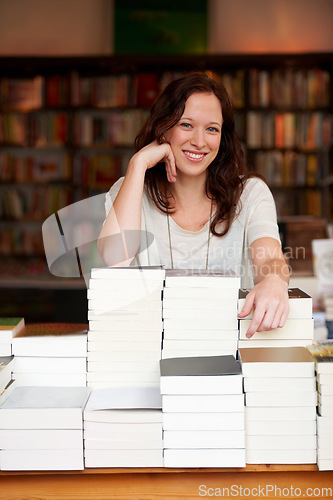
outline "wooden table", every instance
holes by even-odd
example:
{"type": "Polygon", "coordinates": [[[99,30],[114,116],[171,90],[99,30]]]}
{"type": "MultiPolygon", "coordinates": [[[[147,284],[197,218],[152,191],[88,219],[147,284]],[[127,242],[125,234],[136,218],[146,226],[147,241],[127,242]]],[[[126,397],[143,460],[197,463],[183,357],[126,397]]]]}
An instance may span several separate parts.
{"type": "Polygon", "coordinates": [[[244,469],[166,469],[162,468],[140,469],[125,468],[119,469],[87,469],[83,471],[47,472],[0,472],[0,498],[7,500],[106,500],[110,499],[127,500],[154,500],[158,499],[183,500],[202,498],[282,498],[333,498],[333,471],[318,471],[316,465],[249,465],[244,469]],[[226,489],[229,488],[229,496],[226,489]]]}

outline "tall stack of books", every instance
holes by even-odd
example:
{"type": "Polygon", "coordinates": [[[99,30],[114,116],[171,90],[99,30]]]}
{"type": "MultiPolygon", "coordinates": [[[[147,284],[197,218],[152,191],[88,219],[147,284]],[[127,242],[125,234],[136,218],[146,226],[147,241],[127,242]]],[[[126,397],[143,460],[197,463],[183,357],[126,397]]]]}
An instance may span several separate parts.
{"type": "MultiPolygon", "coordinates": [[[[253,312],[245,318],[239,320],[239,348],[270,347],[284,347],[301,346],[305,347],[312,342],[314,334],[314,321],[312,315],[312,298],[303,291],[297,288],[289,288],[289,301],[290,311],[287,320],[282,328],[277,328],[270,331],[256,332],[250,340],[245,336],[253,316],[253,312]]],[[[246,297],[250,290],[239,290],[238,308],[240,312],[245,302],[246,297]]]]}
{"type": "Polygon", "coordinates": [[[82,415],[90,390],[86,387],[16,387],[0,408],[0,470],[80,470],[84,468],[83,444],[83,420],[82,415]]]}
{"type": "Polygon", "coordinates": [[[93,390],[84,412],[84,433],[85,467],[163,467],[163,459],[162,420],[161,401],[159,387],[124,387],[118,388],[114,387],[107,389],[99,389],[93,390]]]}
{"type": "Polygon", "coordinates": [[[333,470],[333,341],[307,346],[315,361],[315,366],[317,382],[318,400],[317,431],[317,461],[319,470],[333,470]]]}
{"type": "Polygon", "coordinates": [[[12,342],[13,338],[21,332],[25,325],[25,321],[24,318],[18,317],[2,317],[0,320],[0,357],[6,357],[12,355],[12,342]]]}
{"type": "Polygon", "coordinates": [[[240,285],[240,277],[231,272],[220,270],[205,270],[175,269],[166,271],[165,286],[163,293],[163,311],[164,329],[162,359],[175,357],[226,355],[230,354],[236,356],[238,337],[237,302],[238,292],[240,285]]]}
{"type": "Polygon", "coordinates": [[[87,333],[88,325],[79,323],[37,323],[27,325],[14,337],[12,347],[15,360],[12,376],[18,386],[86,386],[87,354],[87,333]]]}
{"type": "Polygon", "coordinates": [[[162,359],[160,363],[161,376],[160,381],[160,387],[162,398],[164,453],[164,467],[245,467],[244,397],[242,387],[242,375],[239,365],[232,355],[218,356],[174,358],[162,359]]]}
{"type": "Polygon", "coordinates": [[[239,350],[244,381],[245,401],[246,451],[246,463],[251,464],[259,464],[266,463],[277,464],[316,463],[316,411],[317,397],[314,370],[314,360],[305,347],[269,347],[267,348],[248,348],[239,350]]]}
{"type": "Polygon", "coordinates": [[[159,362],[161,355],[161,347],[163,326],[162,315],[162,292],[166,270],[160,266],[149,266],[145,267],[122,267],[92,268],[88,291],[88,318],[89,322],[88,341],[88,358],[87,381],[88,386],[95,389],[116,386],[139,386],[159,385],[159,362]]]}

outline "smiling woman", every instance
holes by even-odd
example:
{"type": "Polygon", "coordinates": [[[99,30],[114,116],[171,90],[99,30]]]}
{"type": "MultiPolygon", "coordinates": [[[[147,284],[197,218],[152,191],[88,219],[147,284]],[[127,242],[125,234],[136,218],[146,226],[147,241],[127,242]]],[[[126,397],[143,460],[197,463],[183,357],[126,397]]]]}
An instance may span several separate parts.
{"type": "Polygon", "coordinates": [[[232,270],[241,275],[243,287],[253,287],[247,298],[240,317],[246,316],[251,310],[256,309],[247,334],[283,326],[289,312],[288,299],[289,271],[282,253],[273,198],[266,184],[262,180],[247,172],[243,152],[235,130],[233,107],[225,87],[205,74],[198,73],[185,76],[169,84],[154,104],[147,121],[135,141],[136,153],[130,160],[125,177],[116,182],[106,197],[107,216],[98,241],[98,247],[107,265],[152,265],[161,264],[168,268],[215,268],[232,270]],[[121,250],[116,244],[113,235],[123,234],[121,250]],[[147,232],[153,234],[153,243],[147,248],[147,232]]]}

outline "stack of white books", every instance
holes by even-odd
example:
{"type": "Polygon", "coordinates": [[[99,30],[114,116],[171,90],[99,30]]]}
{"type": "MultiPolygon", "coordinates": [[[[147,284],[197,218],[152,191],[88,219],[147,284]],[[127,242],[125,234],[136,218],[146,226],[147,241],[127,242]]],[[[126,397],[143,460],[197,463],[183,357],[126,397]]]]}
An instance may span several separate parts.
{"type": "Polygon", "coordinates": [[[251,464],[277,464],[316,463],[316,410],[317,398],[313,359],[305,347],[275,347],[273,348],[248,348],[239,350],[244,380],[245,402],[246,450],[246,463],[251,464]]]}
{"type": "Polygon", "coordinates": [[[333,470],[333,341],[329,342],[330,341],[307,346],[315,361],[315,368],[317,381],[318,399],[317,432],[317,461],[319,470],[333,470]]]}
{"type": "Polygon", "coordinates": [[[161,360],[160,367],[161,371],[160,386],[162,397],[164,453],[164,467],[245,467],[244,397],[242,386],[242,375],[239,365],[231,354],[226,356],[171,358],[161,360]]]}
{"type": "Polygon", "coordinates": [[[95,389],[116,386],[146,386],[159,384],[159,362],[161,355],[161,348],[163,327],[162,314],[162,292],[166,270],[161,266],[148,266],[146,267],[124,267],[92,268],[88,291],[88,318],[89,319],[87,385],[95,389]]]}
{"type": "Polygon", "coordinates": [[[8,385],[12,380],[12,372],[14,368],[14,356],[7,356],[5,357],[0,357],[0,405],[1,403],[1,396],[3,392],[8,385]]]}
{"type": "MultiPolygon", "coordinates": [[[[301,346],[305,347],[312,342],[314,335],[314,324],[312,306],[312,298],[303,291],[297,288],[289,288],[289,301],[290,311],[287,320],[282,328],[277,328],[270,331],[256,332],[252,338],[248,339],[246,333],[254,313],[252,312],[245,318],[239,320],[239,348],[258,347],[282,347],[301,346]]],[[[239,293],[238,306],[239,313],[242,308],[249,290],[240,289],[239,293]]]]}
{"type": "Polygon", "coordinates": [[[12,347],[15,360],[12,377],[18,386],[65,386],[69,387],[80,386],[86,386],[87,356],[87,324],[52,323],[27,324],[13,339],[12,347]]]}
{"type": "Polygon", "coordinates": [[[84,468],[83,451],[83,409],[89,395],[89,388],[83,387],[16,387],[0,408],[0,458],[1,470],[80,470],[84,468]]]}
{"type": "Polygon", "coordinates": [[[126,387],[118,388],[114,388],[93,390],[84,412],[84,433],[85,467],[163,467],[163,460],[162,420],[161,397],[158,387],[126,387]]]}
{"type": "Polygon", "coordinates": [[[15,336],[19,334],[24,327],[25,326],[25,322],[24,318],[20,317],[0,317],[0,357],[6,357],[12,355],[12,341],[15,336]]]}
{"type": "Polygon", "coordinates": [[[238,336],[237,300],[241,279],[230,271],[216,270],[205,270],[175,269],[166,271],[165,286],[163,293],[163,314],[164,326],[162,358],[197,356],[232,355],[236,356],[238,336]]]}

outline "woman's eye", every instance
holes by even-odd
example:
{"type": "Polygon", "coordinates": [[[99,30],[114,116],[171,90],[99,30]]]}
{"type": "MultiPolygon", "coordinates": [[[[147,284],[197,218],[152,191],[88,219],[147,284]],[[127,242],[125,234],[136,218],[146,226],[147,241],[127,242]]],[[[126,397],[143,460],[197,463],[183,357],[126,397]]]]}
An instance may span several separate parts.
{"type": "Polygon", "coordinates": [[[218,133],[219,131],[220,130],[214,127],[209,127],[208,130],[210,132],[218,133]]]}
{"type": "Polygon", "coordinates": [[[185,128],[189,128],[192,126],[188,123],[184,122],[180,124],[180,125],[185,128]]]}

